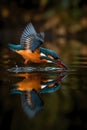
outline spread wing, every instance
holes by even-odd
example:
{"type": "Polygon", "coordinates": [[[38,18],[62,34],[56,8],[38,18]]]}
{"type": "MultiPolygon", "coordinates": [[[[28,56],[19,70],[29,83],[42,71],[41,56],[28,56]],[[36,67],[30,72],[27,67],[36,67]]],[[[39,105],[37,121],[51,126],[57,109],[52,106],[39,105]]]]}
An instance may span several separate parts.
{"type": "Polygon", "coordinates": [[[43,107],[43,102],[38,94],[35,90],[31,90],[33,91],[29,91],[23,92],[22,96],[21,94],[22,105],[25,112],[28,116],[30,118],[34,117],[36,113],[40,111],[43,107]]]}
{"type": "Polygon", "coordinates": [[[31,24],[33,23],[29,23],[24,30],[20,40],[20,45],[21,43],[22,48],[27,50],[30,49],[31,51],[35,51],[40,45],[41,43],[42,45],[41,38],[39,38],[37,33],[35,29],[33,28],[35,27],[31,24]]]}

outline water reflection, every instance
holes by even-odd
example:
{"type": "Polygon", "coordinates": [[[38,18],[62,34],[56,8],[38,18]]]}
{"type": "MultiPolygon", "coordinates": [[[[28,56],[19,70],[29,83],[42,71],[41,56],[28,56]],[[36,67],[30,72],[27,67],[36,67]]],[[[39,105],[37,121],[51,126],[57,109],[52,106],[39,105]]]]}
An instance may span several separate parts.
{"type": "MultiPolygon", "coordinates": [[[[10,90],[12,90],[17,86],[12,85],[24,80],[26,78],[22,76],[10,76],[11,73],[7,73],[6,70],[16,65],[16,64],[19,65],[13,68],[14,72],[19,74],[18,67],[19,66],[23,65],[23,60],[19,56],[14,53],[9,51],[7,45],[8,42],[13,40],[13,42],[17,42],[18,37],[19,36],[12,32],[17,32],[18,28],[18,26],[15,31],[14,28],[8,28],[4,29],[2,36],[1,50],[0,67],[0,73],[1,71],[0,80],[1,85],[0,88],[0,123],[2,126],[1,130],[2,129],[6,129],[19,130],[19,129],[23,130],[27,130],[31,129],[35,130],[40,129],[47,129],[54,130],[52,129],[58,130],[56,129],[63,130],[67,130],[71,129],[76,128],[83,130],[83,129],[87,129],[87,119],[85,118],[87,115],[87,100],[86,102],[87,96],[87,47],[86,42],[81,41],[77,41],[74,39],[69,39],[65,37],[60,40],[62,43],[59,42],[59,38],[53,38],[54,42],[47,43],[45,46],[55,50],[63,59],[66,64],[71,68],[75,69],[76,71],[71,72],[71,69],[68,74],[67,78],[65,78],[61,84],[61,85],[57,91],[51,94],[46,94],[38,93],[41,100],[44,103],[41,109],[41,112],[37,113],[37,115],[32,119],[34,120],[29,120],[26,115],[21,106],[22,105],[20,101],[22,94],[23,93],[17,94],[8,94],[12,92],[8,90],[10,85],[11,86],[10,90]]],[[[42,77],[48,78],[50,79],[54,79],[59,75],[53,73],[53,72],[49,75],[47,70],[45,73],[37,73],[42,77]]],[[[51,37],[55,35],[53,31],[49,31],[48,33],[47,31],[48,42],[51,37]]],[[[23,71],[23,68],[19,68],[20,72],[23,71]]],[[[24,73],[27,72],[24,68],[24,73]]],[[[57,73],[57,70],[54,71],[57,73]]],[[[34,90],[36,93],[37,94],[36,90],[34,90]]],[[[49,70],[50,72],[50,68],[48,68],[49,70]]],[[[86,39],[83,40],[87,41],[86,39]]],[[[80,35],[79,38],[81,38],[80,35]]]]}
{"type": "Polygon", "coordinates": [[[61,82],[66,76],[67,75],[65,71],[61,71],[57,73],[47,73],[49,74],[43,73],[44,74],[37,72],[39,73],[23,73],[13,74],[14,79],[16,76],[18,79],[18,81],[17,81],[11,85],[10,93],[13,94],[20,94],[21,96],[21,101],[22,107],[24,111],[27,115],[30,118],[34,117],[38,112],[42,110],[44,106],[44,102],[42,98],[42,94],[49,93],[53,93],[58,90],[59,90],[60,86],[61,86],[61,82]],[[19,78],[23,78],[20,80],[19,82],[19,78]]]}

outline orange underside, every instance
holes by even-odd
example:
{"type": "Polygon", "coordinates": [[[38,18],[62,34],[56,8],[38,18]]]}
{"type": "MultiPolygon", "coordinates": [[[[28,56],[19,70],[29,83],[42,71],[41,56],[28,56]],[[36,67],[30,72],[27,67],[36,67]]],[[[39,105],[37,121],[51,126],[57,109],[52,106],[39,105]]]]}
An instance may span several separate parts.
{"type": "Polygon", "coordinates": [[[37,62],[39,63],[43,62],[47,62],[47,61],[43,59],[42,61],[40,58],[40,54],[39,50],[37,50],[34,52],[33,52],[29,50],[19,50],[21,51],[16,51],[17,53],[21,55],[24,59],[32,62],[37,62]]]}
{"type": "Polygon", "coordinates": [[[32,73],[32,74],[19,75],[19,76],[25,77],[25,79],[17,83],[17,87],[18,85],[17,90],[26,91],[34,89],[37,91],[39,91],[41,88],[41,82],[44,81],[45,81],[46,83],[47,79],[42,79],[40,76],[40,75],[32,73]]]}
{"type": "Polygon", "coordinates": [[[38,91],[39,90],[41,86],[40,85],[40,80],[37,80],[33,79],[35,80],[31,79],[33,80],[25,79],[21,82],[17,83],[18,87],[17,89],[22,91],[26,90],[25,91],[34,89],[38,91]]]}

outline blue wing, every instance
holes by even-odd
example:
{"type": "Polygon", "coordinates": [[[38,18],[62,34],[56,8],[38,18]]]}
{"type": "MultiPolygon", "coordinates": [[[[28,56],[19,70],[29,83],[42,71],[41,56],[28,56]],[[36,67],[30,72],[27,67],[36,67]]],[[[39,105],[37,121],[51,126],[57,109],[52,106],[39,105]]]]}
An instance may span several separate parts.
{"type": "Polygon", "coordinates": [[[42,44],[44,35],[43,34],[44,33],[37,34],[37,33],[32,24],[33,23],[29,23],[24,30],[22,35],[20,41],[21,46],[25,49],[31,49],[29,50],[34,51],[36,49],[42,44]],[[43,35],[43,37],[41,36],[43,35]]]}
{"type": "Polygon", "coordinates": [[[53,59],[57,59],[60,58],[58,54],[52,50],[46,48],[40,47],[40,52],[44,53],[46,55],[51,55],[51,56],[55,58],[53,59]]]}
{"type": "Polygon", "coordinates": [[[22,105],[25,112],[28,116],[30,118],[34,117],[38,111],[39,112],[43,107],[43,102],[38,94],[35,90],[30,91],[23,92],[22,96],[21,94],[22,105]]]}

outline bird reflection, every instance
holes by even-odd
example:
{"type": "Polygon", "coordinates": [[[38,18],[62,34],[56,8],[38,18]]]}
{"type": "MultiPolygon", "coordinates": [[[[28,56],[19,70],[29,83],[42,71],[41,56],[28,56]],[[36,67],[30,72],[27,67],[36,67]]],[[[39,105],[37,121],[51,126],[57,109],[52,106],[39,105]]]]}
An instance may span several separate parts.
{"type": "Polygon", "coordinates": [[[23,77],[24,78],[23,80],[18,82],[15,84],[13,84],[14,88],[10,90],[11,94],[20,94],[21,96],[21,101],[24,112],[26,113],[29,118],[30,118],[34,117],[37,113],[43,109],[44,105],[44,103],[41,97],[41,94],[50,93],[52,93],[56,91],[60,88],[61,81],[65,78],[66,74],[65,72],[59,72],[59,73],[55,75],[56,74],[48,74],[48,76],[44,76],[40,73],[26,73],[16,74],[15,76],[19,77],[23,77]]]}

